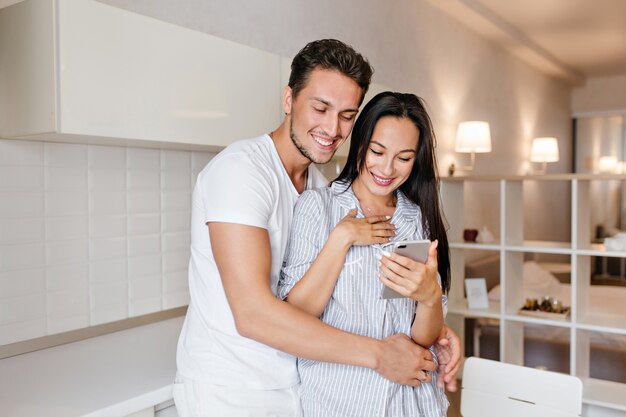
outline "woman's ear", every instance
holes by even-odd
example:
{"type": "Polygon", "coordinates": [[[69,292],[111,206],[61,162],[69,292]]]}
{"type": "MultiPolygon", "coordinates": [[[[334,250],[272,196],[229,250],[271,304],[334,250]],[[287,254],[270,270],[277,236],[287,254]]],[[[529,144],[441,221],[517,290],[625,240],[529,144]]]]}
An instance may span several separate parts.
{"type": "Polygon", "coordinates": [[[293,91],[290,86],[285,86],[284,90],[283,91],[283,101],[282,99],[283,110],[286,116],[287,115],[291,113],[291,112],[293,97],[292,93],[293,91]]]}

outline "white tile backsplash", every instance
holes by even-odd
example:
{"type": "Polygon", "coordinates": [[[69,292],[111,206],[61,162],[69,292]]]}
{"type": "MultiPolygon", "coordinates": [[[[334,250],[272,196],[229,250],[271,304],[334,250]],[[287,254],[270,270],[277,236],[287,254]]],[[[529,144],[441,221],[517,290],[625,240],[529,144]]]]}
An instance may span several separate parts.
{"type": "Polygon", "coordinates": [[[44,150],[44,143],[38,142],[0,140],[0,166],[43,166],[44,150]]]}
{"type": "Polygon", "coordinates": [[[56,265],[69,264],[75,263],[76,264],[88,262],[89,258],[89,254],[88,239],[68,239],[70,240],[49,241],[45,243],[46,256],[46,266],[56,265]]]}
{"type": "Polygon", "coordinates": [[[123,258],[116,259],[90,262],[89,267],[89,278],[90,285],[99,284],[104,284],[113,281],[127,281],[127,260],[123,258]]]}
{"type": "Polygon", "coordinates": [[[9,191],[13,190],[20,191],[35,191],[43,189],[44,182],[43,167],[21,166],[0,166],[0,191],[9,191]]]}
{"type": "Polygon", "coordinates": [[[93,238],[116,237],[122,237],[126,236],[127,228],[127,216],[123,213],[118,215],[93,215],[89,217],[89,236],[93,238]]]}
{"type": "Polygon", "coordinates": [[[127,174],[127,189],[130,191],[160,191],[160,183],[161,179],[159,170],[129,170],[127,174]]]}
{"type": "Polygon", "coordinates": [[[45,236],[46,240],[51,241],[73,239],[86,238],[89,234],[89,219],[86,214],[82,215],[56,216],[48,216],[45,220],[45,236]]]}
{"type": "Polygon", "coordinates": [[[13,271],[0,272],[0,294],[2,298],[10,298],[30,295],[28,294],[43,293],[46,291],[46,284],[45,269],[41,268],[34,269],[12,270],[13,271]]]}
{"type": "Polygon", "coordinates": [[[47,316],[55,318],[66,316],[89,316],[89,288],[76,288],[57,291],[48,291],[47,296],[47,316]]]}
{"type": "Polygon", "coordinates": [[[0,245],[6,244],[23,243],[37,242],[44,239],[44,217],[38,218],[28,218],[6,219],[0,219],[0,245]]]}
{"type": "Polygon", "coordinates": [[[82,169],[83,174],[86,174],[85,168],[88,166],[88,145],[57,143],[48,142],[43,144],[44,146],[44,166],[50,167],[78,168],[82,169]]]}
{"type": "Polygon", "coordinates": [[[115,169],[125,171],[126,169],[126,148],[120,147],[98,146],[88,146],[88,164],[89,168],[102,169],[115,169]]]}
{"type": "Polygon", "coordinates": [[[129,317],[128,308],[128,303],[122,304],[111,304],[113,305],[100,306],[92,308],[90,315],[91,319],[91,325],[96,325],[115,321],[122,320],[129,317]]]}
{"type": "Polygon", "coordinates": [[[45,292],[16,297],[7,297],[2,299],[2,303],[0,303],[0,324],[7,324],[32,320],[37,318],[46,317],[46,296],[45,292]]]}
{"type": "Polygon", "coordinates": [[[47,334],[54,334],[74,330],[87,327],[90,325],[90,316],[89,312],[83,315],[77,314],[73,314],[65,316],[49,316],[47,319],[47,334]]]}
{"type": "Polygon", "coordinates": [[[143,236],[128,236],[128,254],[129,258],[137,256],[145,255],[150,254],[161,254],[161,235],[145,235],[143,236]]]}
{"type": "Polygon", "coordinates": [[[75,263],[53,266],[48,266],[45,271],[47,286],[47,291],[56,291],[66,289],[89,288],[89,271],[90,273],[89,263],[85,262],[86,263],[75,263]]]}
{"type": "Polygon", "coordinates": [[[191,168],[191,153],[186,151],[166,150],[161,151],[161,170],[185,170],[189,171],[191,168]]]}
{"type": "Polygon", "coordinates": [[[127,167],[129,171],[140,170],[146,170],[150,172],[159,173],[161,161],[160,150],[150,149],[127,148],[127,167]]]}
{"type": "Polygon", "coordinates": [[[144,278],[132,279],[129,280],[130,285],[129,288],[130,292],[129,295],[131,300],[136,300],[149,298],[150,299],[158,299],[160,300],[162,292],[162,285],[161,280],[154,279],[154,276],[149,276],[144,278]]]}
{"type": "Polygon", "coordinates": [[[160,212],[161,200],[161,192],[157,190],[153,191],[134,191],[128,192],[128,213],[155,213],[160,212]]]}
{"type": "Polygon", "coordinates": [[[88,202],[88,193],[86,191],[47,191],[45,194],[45,212],[46,216],[77,215],[83,215],[87,214],[88,202]]]}
{"type": "Polygon", "coordinates": [[[184,211],[180,212],[168,212],[162,213],[161,217],[162,221],[162,233],[168,233],[184,231],[190,231],[190,212],[184,211]]]}
{"type": "Polygon", "coordinates": [[[165,190],[167,191],[162,191],[161,195],[162,211],[166,212],[177,211],[184,211],[188,213],[190,212],[191,201],[191,197],[190,190],[181,191],[177,191],[165,190]]]}
{"type": "Polygon", "coordinates": [[[49,166],[51,167],[45,167],[44,174],[45,172],[45,186],[46,190],[54,191],[63,190],[87,190],[88,176],[84,168],[49,166]]]}
{"type": "Polygon", "coordinates": [[[164,252],[168,253],[173,252],[184,252],[190,245],[190,234],[187,230],[186,232],[168,233],[163,233],[162,243],[164,252]]]}
{"type": "Polygon", "coordinates": [[[189,173],[189,170],[184,171],[180,170],[169,170],[165,171],[162,171],[162,182],[161,180],[163,190],[181,190],[179,189],[188,190],[191,188],[191,181],[189,173]]]}
{"type": "Polygon", "coordinates": [[[45,245],[42,241],[37,243],[2,245],[0,248],[0,272],[6,271],[26,269],[41,267],[45,266],[45,245]]]}
{"type": "Polygon", "coordinates": [[[189,256],[188,251],[183,251],[179,252],[163,252],[162,257],[163,272],[167,273],[179,271],[186,271],[188,267],[189,260],[189,256]]]}
{"type": "Polygon", "coordinates": [[[156,254],[139,256],[128,257],[128,273],[129,279],[143,278],[147,276],[154,277],[159,277],[159,282],[161,281],[162,267],[162,256],[160,252],[156,254]]]}
{"type": "Polygon", "coordinates": [[[47,334],[47,329],[46,316],[32,320],[25,320],[4,325],[0,325],[0,344],[9,344],[28,339],[40,337],[47,334]]]}
{"type": "Polygon", "coordinates": [[[44,192],[0,192],[0,218],[19,218],[42,217],[44,214],[44,192]]]}
{"type": "Polygon", "coordinates": [[[5,140],[0,140],[0,344],[10,343],[185,305],[189,299],[187,284],[191,191],[198,173],[214,155],[207,152],[199,152],[5,140]]]}
{"type": "Polygon", "coordinates": [[[89,191],[89,211],[91,215],[119,214],[126,213],[126,191],[89,191]]]}
{"type": "Polygon", "coordinates": [[[109,306],[114,305],[128,304],[128,283],[127,279],[122,281],[103,284],[94,284],[90,286],[91,306],[92,311],[100,309],[105,309],[109,306]]]}
{"type": "Polygon", "coordinates": [[[161,232],[161,213],[145,213],[143,214],[129,214],[127,219],[128,235],[131,236],[135,235],[156,234],[161,232]]]}
{"type": "Polygon", "coordinates": [[[108,191],[126,191],[126,172],[119,169],[90,169],[88,176],[89,190],[108,191]]]}
{"type": "Polygon", "coordinates": [[[110,238],[90,239],[89,244],[89,257],[90,261],[100,261],[104,260],[125,258],[127,253],[127,241],[125,237],[121,237],[117,238],[110,238]]]}
{"type": "Polygon", "coordinates": [[[152,298],[147,298],[132,300],[129,303],[129,316],[132,317],[138,316],[151,313],[157,312],[162,310],[162,298],[160,294],[158,297],[152,298]]]}

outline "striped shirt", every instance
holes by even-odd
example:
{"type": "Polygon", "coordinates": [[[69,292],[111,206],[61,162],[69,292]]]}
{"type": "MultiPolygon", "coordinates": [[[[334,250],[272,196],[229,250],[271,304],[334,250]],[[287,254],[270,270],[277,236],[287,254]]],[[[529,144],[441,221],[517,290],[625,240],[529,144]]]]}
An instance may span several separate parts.
{"type": "MultiPolygon", "coordinates": [[[[448,404],[444,391],[436,386],[437,374],[433,373],[432,381],[415,388],[390,382],[372,369],[334,363],[319,362],[300,358],[297,362],[301,380],[300,390],[304,417],[323,417],[344,416],[365,417],[372,416],[407,417],[411,416],[442,417],[446,415],[448,404]]],[[[379,262],[375,256],[386,248],[382,245],[353,246],[349,251],[332,296],[321,317],[322,322],[348,332],[379,339],[400,333],[409,335],[416,308],[416,301],[406,298],[384,300],[380,297],[383,287],[377,276],[379,262]]],[[[278,296],[284,299],[291,289],[309,268],[320,252],[333,228],[353,207],[358,209],[357,217],[364,217],[352,188],[343,183],[334,183],[329,187],[307,191],[302,194],[297,202],[278,288],[278,296]]],[[[424,239],[426,234],[421,226],[421,210],[398,189],[397,194],[397,205],[391,221],[396,227],[394,241],[424,239]]],[[[442,301],[445,310],[448,298],[444,295],[442,301]]]]}

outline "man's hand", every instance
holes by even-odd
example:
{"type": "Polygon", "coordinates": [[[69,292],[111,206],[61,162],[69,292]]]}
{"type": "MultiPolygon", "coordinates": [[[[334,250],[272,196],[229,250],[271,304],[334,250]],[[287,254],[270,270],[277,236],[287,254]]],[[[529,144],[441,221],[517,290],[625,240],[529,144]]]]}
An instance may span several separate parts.
{"type": "Polygon", "coordinates": [[[373,369],[387,379],[400,384],[412,386],[419,386],[421,382],[429,382],[431,379],[431,372],[436,370],[436,365],[432,358],[430,351],[416,344],[406,334],[397,334],[381,340],[381,349],[379,352],[377,366],[373,369]]]}
{"type": "Polygon", "coordinates": [[[438,339],[435,344],[436,353],[439,365],[438,372],[438,387],[445,388],[452,392],[457,391],[457,381],[456,377],[461,365],[461,346],[459,338],[448,326],[444,325],[438,339]]]}

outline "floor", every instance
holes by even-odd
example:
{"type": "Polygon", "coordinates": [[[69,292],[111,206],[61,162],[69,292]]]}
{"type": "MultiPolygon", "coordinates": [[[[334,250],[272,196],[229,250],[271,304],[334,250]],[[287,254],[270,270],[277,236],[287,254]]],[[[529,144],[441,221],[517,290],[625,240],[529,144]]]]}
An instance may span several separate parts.
{"type": "Polygon", "coordinates": [[[460,410],[460,394],[461,382],[459,379],[458,384],[458,388],[457,392],[451,393],[453,392],[447,392],[448,399],[450,403],[450,406],[448,410],[447,417],[461,417],[460,410]]]}

